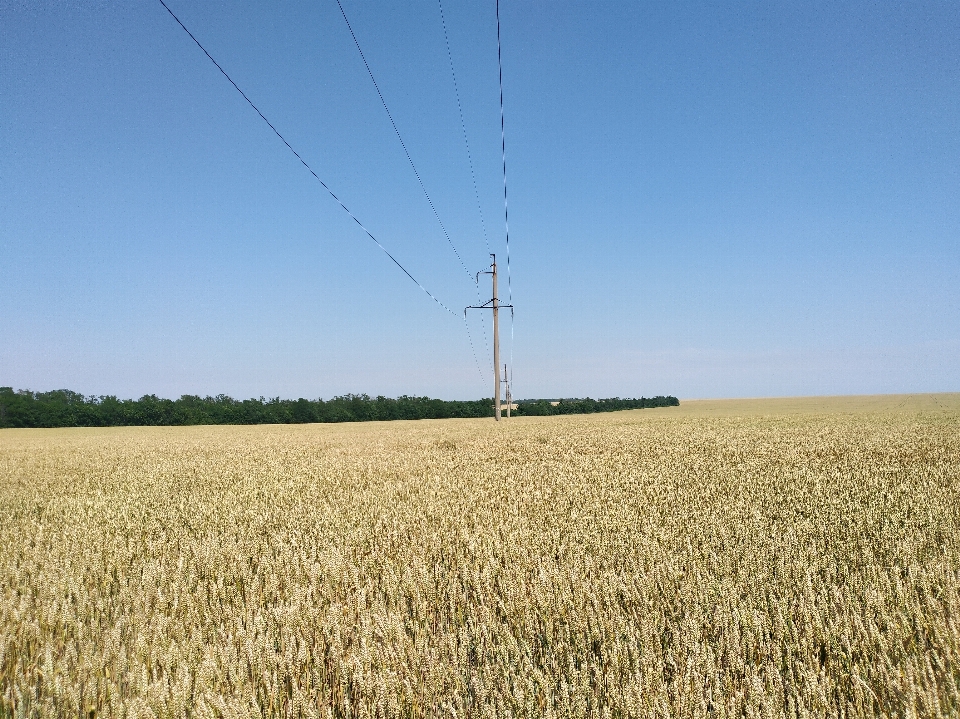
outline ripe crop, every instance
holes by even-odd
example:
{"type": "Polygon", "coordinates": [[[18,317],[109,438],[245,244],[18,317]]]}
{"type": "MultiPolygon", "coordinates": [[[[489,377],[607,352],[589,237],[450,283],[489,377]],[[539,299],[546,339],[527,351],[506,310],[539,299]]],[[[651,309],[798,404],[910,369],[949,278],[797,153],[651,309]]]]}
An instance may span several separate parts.
{"type": "Polygon", "coordinates": [[[943,716],[960,714],[960,401],[953,397],[931,406],[835,402],[798,409],[782,403],[695,406],[587,416],[324,425],[0,431],[0,716],[208,717],[385,716],[943,716]]]}

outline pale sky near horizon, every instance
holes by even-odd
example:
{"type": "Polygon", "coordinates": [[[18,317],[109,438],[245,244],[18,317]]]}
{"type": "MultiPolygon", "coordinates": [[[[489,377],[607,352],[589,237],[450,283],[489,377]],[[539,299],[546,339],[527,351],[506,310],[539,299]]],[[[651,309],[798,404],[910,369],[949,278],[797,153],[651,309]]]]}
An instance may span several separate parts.
{"type": "MultiPolygon", "coordinates": [[[[514,359],[514,397],[677,395],[682,398],[959,391],[960,378],[960,4],[953,2],[855,3],[501,2],[514,337],[503,313],[504,361],[514,359]]],[[[346,392],[464,398],[491,396],[489,322],[470,316],[475,358],[460,313],[477,299],[476,287],[450,248],[405,157],[335,2],[166,2],[323,180],[412,274],[458,316],[441,310],[374,245],[297,161],[156,0],[129,3],[4,0],[0,8],[0,385],[37,390],[67,388],[87,394],[327,397],[346,392]]],[[[485,268],[488,244],[500,260],[502,300],[507,299],[494,1],[443,3],[484,224],[480,222],[437,0],[341,2],[437,211],[470,273],[485,268]]]]}

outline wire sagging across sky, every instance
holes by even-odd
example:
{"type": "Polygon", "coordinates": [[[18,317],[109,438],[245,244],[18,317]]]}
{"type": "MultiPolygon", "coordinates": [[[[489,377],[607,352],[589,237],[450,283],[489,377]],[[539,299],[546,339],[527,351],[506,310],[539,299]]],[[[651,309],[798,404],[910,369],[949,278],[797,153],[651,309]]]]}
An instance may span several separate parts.
{"type": "Polygon", "coordinates": [[[472,276],[460,254],[449,235],[415,165],[384,98],[382,93],[363,52],[358,40],[344,10],[341,0],[336,0],[340,11],[375,89],[406,156],[410,165],[414,172],[424,194],[449,244],[467,275],[472,276]]]}
{"type": "MultiPolygon", "coordinates": [[[[415,164],[383,95],[351,24],[346,14],[341,0],[336,0],[338,7],[357,50],[391,124],[426,199],[447,241],[468,277],[474,278],[463,260],[447,230],[415,164]]],[[[453,74],[453,63],[446,32],[446,28],[441,5],[440,10],[451,70],[453,74]]],[[[456,78],[454,73],[453,78],[462,126],[463,117],[459,94],[456,84],[456,78]]],[[[476,353],[468,323],[466,329],[471,348],[476,357],[476,353]]],[[[486,327],[482,324],[484,344],[487,344],[486,327]]],[[[479,286],[475,286],[478,303],[480,299],[479,286]]],[[[472,157],[470,163],[471,174],[473,172],[472,157]]],[[[485,225],[483,230],[485,243],[486,241],[485,225]]],[[[464,138],[466,142],[466,132],[464,124],[464,138]]],[[[467,151],[469,159],[469,144],[467,144],[467,151]]],[[[483,224],[482,211],[481,209],[481,224],[483,224]]],[[[477,193],[478,204],[479,206],[479,194],[477,193]]],[[[476,182],[474,177],[474,185],[476,189],[476,182]]]]}
{"type": "Polygon", "coordinates": [[[455,73],[453,59],[443,11],[442,0],[438,0],[440,15],[444,36],[457,103],[470,171],[476,198],[484,242],[488,253],[491,251],[486,231],[475,171],[466,130],[462,105],[455,73]]]}
{"type": "MultiPolygon", "coordinates": [[[[505,127],[504,114],[501,39],[500,26],[499,0],[496,0],[497,38],[500,99],[501,137],[505,220],[506,246],[508,282],[508,303],[512,306],[512,290],[510,264],[510,250],[507,193],[507,180],[505,150],[505,127]]],[[[511,309],[510,367],[513,371],[514,322],[513,310],[511,309]]]]}
{"type": "MultiPolygon", "coordinates": [[[[486,231],[476,176],[468,139],[459,91],[445,18],[443,10],[442,0],[438,0],[439,11],[450,68],[454,88],[469,167],[476,198],[482,233],[487,252],[491,252],[490,246],[486,231]]],[[[481,319],[481,326],[484,336],[484,346],[487,342],[486,328],[481,319]]],[[[479,289],[477,285],[477,294],[478,302],[481,301],[479,289]]]]}
{"type": "Polygon", "coordinates": [[[459,316],[443,303],[422,284],[397,260],[345,205],[292,146],[232,79],[221,66],[210,54],[163,0],[158,0],[164,8],[208,58],[292,153],[338,204],[364,232],[404,273],[411,280],[438,305],[455,317],[459,316]]]}

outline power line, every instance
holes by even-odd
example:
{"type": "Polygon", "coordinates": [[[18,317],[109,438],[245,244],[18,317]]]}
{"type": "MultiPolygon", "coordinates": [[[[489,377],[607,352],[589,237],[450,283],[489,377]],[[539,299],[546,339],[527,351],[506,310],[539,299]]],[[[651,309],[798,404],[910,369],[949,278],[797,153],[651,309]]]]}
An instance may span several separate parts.
{"type": "Polygon", "coordinates": [[[425,293],[441,307],[452,315],[458,315],[451,310],[421,284],[377,239],[344,204],[282,135],[232,79],[189,30],[163,0],[158,0],[166,10],[208,58],[292,153],[329,194],[379,248],[425,293]]]}
{"type": "MultiPolygon", "coordinates": [[[[504,201],[508,285],[508,301],[512,306],[512,292],[510,264],[509,226],[508,217],[506,160],[505,155],[505,130],[504,113],[502,67],[501,35],[500,26],[499,0],[496,1],[497,36],[498,48],[498,59],[500,102],[501,130],[502,163],[503,173],[504,201]]],[[[510,363],[511,368],[513,367],[514,319],[511,311],[511,330],[510,363]]]]}
{"type": "Polygon", "coordinates": [[[466,130],[462,106],[456,78],[449,39],[446,27],[442,4],[442,0],[438,0],[440,14],[449,61],[458,107],[461,123],[471,175],[475,192],[484,241],[489,254],[490,247],[486,231],[478,189],[474,167],[466,130]]]}
{"type": "Polygon", "coordinates": [[[472,276],[451,239],[443,223],[415,165],[382,94],[351,25],[346,15],[341,0],[336,0],[339,8],[373,84],[404,151],[409,163],[413,170],[424,194],[448,242],[468,276],[472,276]]]}
{"type": "MultiPolygon", "coordinates": [[[[364,54],[343,6],[341,0],[336,0],[342,16],[354,42],[363,63],[373,84],[384,109],[407,158],[410,165],[413,170],[425,197],[438,222],[445,237],[468,277],[472,276],[446,229],[418,171],[389,108],[381,91],[370,66],[364,54]]],[[[467,327],[468,338],[476,360],[476,354],[468,324],[467,327]]],[[[481,323],[485,345],[487,341],[485,326],[481,323]]],[[[476,289],[478,301],[480,297],[478,285],[476,289]]],[[[460,105],[459,94],[457,90],[458,107],[460,105]]],[[[444,31],[446,39],[446,29],[444,24],[444,31]]],[[[480,368],[479,363],[477,363],[478,371],[480,368]]],[[[452,55],[450,55],[451,61],[452,70],[452,55]]],[[[449,54],[449,41],[447,45],[449,54]]],[[[484,234],[486,241],[485,227],[484,234]]],[[[454,75],[455,89],[456,84],[454,75]]]]}
{"type": "MultiPolygon", "coordinates": [[[[463,112],[454,66],[453,58],[442,5],[442,0],[438,0],[440,16],[450,67],[466,150],[470,171],[475,193],[484,242],[488,253],[492,253],[486,231],[481,202],[479,196],[478,186],[467,134],[463,112]]],[[[483,333],[485,347],[487,342],[486,328],[481,319],[481,326],[483,333]]],[[[477,292],[478,302],[480,299],[479,288],[477,285],[477,292]]]]}
{"type": "Polygon", "coordinates": [[[486,379],[483,374],[475,348],[475,347],[472,341],[472,336],[470,332],[468,322],[467,324],[466,312],[464,315],[464,323],[467,333],[468,338],[478,371],[481,377],[481,383],[483,383],[486,379]]]}

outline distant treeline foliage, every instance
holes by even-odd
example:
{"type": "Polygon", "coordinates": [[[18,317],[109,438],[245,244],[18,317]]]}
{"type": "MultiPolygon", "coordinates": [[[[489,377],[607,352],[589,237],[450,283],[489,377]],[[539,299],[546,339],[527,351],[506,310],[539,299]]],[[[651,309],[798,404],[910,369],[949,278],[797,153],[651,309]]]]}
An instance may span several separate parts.
{"type": "Polygon", "coordinates": [[[589,398],[579,399],[562,399],[558,401],[542,400],[526,400],[515,403],[518,408],[511,411],[517,415],[536,416],[571,414],[581,414],[635,409],[680,406],[679,400],[672,396],[657,396],[652,398],[623,399],[615,398],[593,400],[589,398]]]}
{"type": "MultiPolygon", "coordinates": [[[[67,390],[36,392],[0,387],[0,428],[23,427],[49,427],[162,426],[216,424],[264,424],[373,421],[413,419],[479,418],[493,416],[493,400],[447,401],[425,397],[373,398],[366,395],[347,395],[325,400],[287,400],[278,398],[237,400],[224,395],[204,397],[185,395],[175,401],[147,394],[138,400],[121,400],[113,396],[86,396],[67,390]]],[[[513,415],[549,415],[589,413],[679,405],[677,398],[660,396],[652,398],[626,399],[566,399],[553,403],[548,400],[529,400],[516,403],[513,415]]]]}

